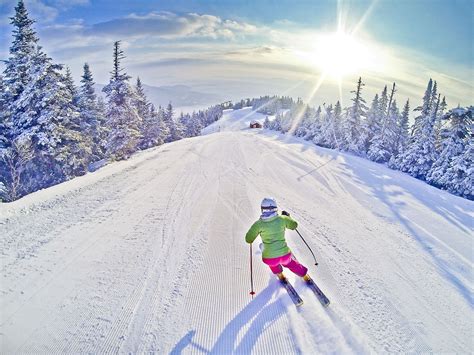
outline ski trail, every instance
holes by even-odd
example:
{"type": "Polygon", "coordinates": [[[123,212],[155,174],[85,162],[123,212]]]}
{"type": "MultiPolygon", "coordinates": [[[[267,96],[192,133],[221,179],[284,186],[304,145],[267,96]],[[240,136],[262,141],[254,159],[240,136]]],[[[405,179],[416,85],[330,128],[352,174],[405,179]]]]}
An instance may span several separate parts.
{"type": "MultiPolygon", "coordinates": [[[[434,195],[430,188],[379,165],[340,153],[317,148],[306,142],[266,132],[239,130],[218,133],[171,143],[136,155],[128,161],[112,164],[96,172],[31,195],[12,204],[0,205],[0,221],[2,272],[0,339],[2,353],[58,353],[287,354],[401,352],[405,353],[444,352],[468,353],[472,347],[471,306],[442,270],[441,257],[456,262],[447,266],[468,288],[472,283],[468,270],[472,265],[464,240],[470,237],[467,222],[471,204],[441,191],[434,195]],[[323,308],[316,297],[298,277],[284,271],[304,300],[302,308],[296,308],[286,292],[262,261],[257,239],[253,249],[255,299],[250,298],[249,247],[244,240],[245,233],[259,215],[259,202],[270,195],[300,223],[298,228],[315,252],[320,266],[314,267],[311,254],[295,232],[286,232],[289,246],[298,259],[310,268],[310,274],[331,300],[330,308],[323,308]],[[423,191],[430,195],[426,198],[419,198],[423,191]],[[447,218],[440,214],[446,208],[447,218]]],[[[241,125],[238,116],[229,126],[223,125],[228,130],[241,125]]]]}

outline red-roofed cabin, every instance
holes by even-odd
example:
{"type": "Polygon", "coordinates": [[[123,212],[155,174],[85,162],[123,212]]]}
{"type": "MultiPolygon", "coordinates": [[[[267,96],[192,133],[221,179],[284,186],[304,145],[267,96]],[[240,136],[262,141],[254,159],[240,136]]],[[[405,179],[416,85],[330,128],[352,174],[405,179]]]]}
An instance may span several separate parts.
{"type": "Polygon", "coordinates": [[[250,124],[250,128],[262,128],[262,124],[256,121],[252,121],[250,124]]]}

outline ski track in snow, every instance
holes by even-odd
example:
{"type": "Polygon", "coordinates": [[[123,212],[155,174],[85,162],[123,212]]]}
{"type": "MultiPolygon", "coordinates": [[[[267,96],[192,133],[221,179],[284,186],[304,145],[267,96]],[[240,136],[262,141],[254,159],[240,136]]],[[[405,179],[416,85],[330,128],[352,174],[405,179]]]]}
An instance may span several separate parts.
{"type": "Polygon", "coordinates": [[[128,161],[112,164],[99,171],[31,195],[13,203],[0,205],[0,224],[2,269],[0,342],[2,353],[97,353],[246,354],[412,352],[446,352],[469,353],[473,350],[472,333],[472,202],[444,193],[409,177],[363,159],[317,147],[297,139],[270,132],[245,129],[249,121],[266,117],[247,109],[226,112],[223,118],[204,130],[208,135],[171,143],[139,153],[128,161]],[[256,242],[253,249],[255,298],[250,300],[249,249],[243,235],[258,216],[260,199],[269,194],[299,222],[299,229],[316,253],[320,265],[314,268],[311,256],[295,232],[287,232],[290,247],[332,302],[324,309],[306,285],[295,276],[285,272],[305,302],[297,309],[263,262],[256,242]]]}

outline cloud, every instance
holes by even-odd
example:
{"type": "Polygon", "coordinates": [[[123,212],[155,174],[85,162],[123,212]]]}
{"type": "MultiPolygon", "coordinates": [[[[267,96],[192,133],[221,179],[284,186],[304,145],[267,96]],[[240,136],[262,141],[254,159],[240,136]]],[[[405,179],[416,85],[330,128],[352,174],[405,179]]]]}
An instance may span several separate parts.
{"type": "MultiPolygon", "coordinates": [[[[39,22],[50,22],[54,20],[57,16],[59,11],[55,7],[48,5],[43,2],[39,0],[25,0],[25,5],[30,15],[30,17],[35,19],[39,22]]],[[[1,2],[0,7],[0,14],[2,14],[0,17],[0,25],[6,25],[10,24],[10,17],[14,15],[14,9],[18,2],[17,0],[7,0],[1,2]]]]}
{"type": "Polygon", "coordinates": [[[167,38],[204,37],[214,39],[220,38],[231,39],[247,35],[255,34],[258,28],[248,23],[225,19],[213,15],[192,13],[179,14],[163,11],[142,15],[132,14],[126,17],[98,23],[89,28],[87,32],[90,34],[120,36],[125,37],[140,37],[150,35],[167,38]]]}
{"type": "MultiPolygon", "coordinates": [[[[39,23],[50,23],[56,19],[60,12],[76,6],[82,6],[90,4],[90,0],[52,0],[48,1],[34,0],[24,0],[25,5],[32,19],[33,18],[39,23]]],[[[0,0],[0,26],[6,25],[10,25],[10,18],[14,13],[14,9],[18,2],[18,0],[0,0]]]]}

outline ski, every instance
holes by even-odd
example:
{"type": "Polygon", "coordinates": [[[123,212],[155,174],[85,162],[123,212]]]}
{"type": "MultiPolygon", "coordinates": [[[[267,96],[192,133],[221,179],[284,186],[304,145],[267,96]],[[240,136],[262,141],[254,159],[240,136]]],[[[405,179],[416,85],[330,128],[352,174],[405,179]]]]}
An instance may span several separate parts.
{"type": "Polygon", "coordinates": [[[318,299],[324,307],[328,307],[330,303],[329,299],[327,297],[320,289],[312,279],[305,281],[306,283],[313,292],[314,292],[318,299]]]}
{"type": "Polygon", "coordinates": [[[282,280],[280,278],[280,282],[287,291],[289,295],[293,302],[297,307],[302,305],[303,303],[303,301],[297,292],[294,288],[289,282],[286,278],[282,280]]]}

